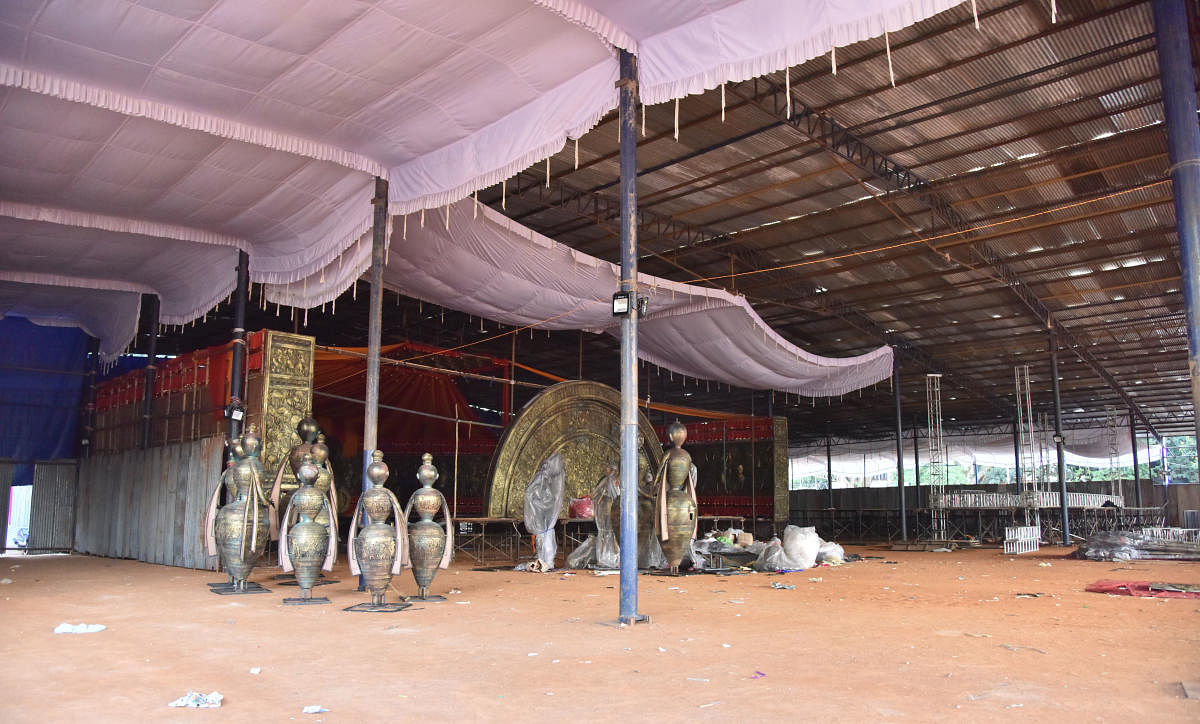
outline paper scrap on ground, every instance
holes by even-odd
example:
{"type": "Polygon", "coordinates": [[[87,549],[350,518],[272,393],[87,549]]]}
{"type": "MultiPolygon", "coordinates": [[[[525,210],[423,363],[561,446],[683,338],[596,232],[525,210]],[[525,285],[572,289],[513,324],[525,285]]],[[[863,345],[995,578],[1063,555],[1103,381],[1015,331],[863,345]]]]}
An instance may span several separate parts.
{"type": "Polygon", "coordinates": [[[218,708],[222,705],[223,695],[217,691],[213,691],[206,695],[190,690],[186,694],[168,704],[169,707],[202,708],[218,708]]]}
{"type": "Polygon", "coordinates": [[[308,705],[303,708],[302,713],[309,714],[324,713],[330,711],[326,709],[319,705],[308,705]]]}
{"type": "Polygon", "coordinates": [[[105,630],[107,626],[99,624],[82,624],[73,625],[65,622],[59,624],[54,630],[54,634],[61,634],[65,633],[74,634],[78,634],[93,633],[105,630]]]}

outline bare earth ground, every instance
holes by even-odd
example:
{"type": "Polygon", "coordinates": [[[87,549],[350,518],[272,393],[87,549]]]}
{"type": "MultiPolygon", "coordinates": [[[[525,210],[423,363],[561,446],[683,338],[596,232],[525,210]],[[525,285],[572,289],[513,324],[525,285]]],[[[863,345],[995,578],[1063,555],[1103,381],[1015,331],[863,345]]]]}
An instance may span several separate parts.
{"type": "MultiPolygon", "coordinates": [[[[1102,578],[1200,583],[1200,563],[1099,563],[1063,559],[1059,548],[1014,558],[986,549],[937,554],[853,547],[848,551],[885,558],[785,575],[640,577],[640,608],[653,622],[622,629],[611,624],[617,612],[617,576],[473,572],[464,562],[438,574],[433,591],[462,590],[447,601],[389,614],[344,613],[343,608],[363,600],[343,566],[334,571],[343,582],[315,589],[333,600],[329,606],[285,607],[279,601],[297,590],[268,580],[278,569],[255,571],[272,593],[234,598],[212,595],[205,584],[218,574],[82,556],[0,558],[0,575],[14,581],[0,587],[0,721],[355,722],[370,719],[484,721],[718,720],[905,721],[1200,721],[1200,701],[1184,699],[1180,681],[1200,679],[1200,600],[1139,599],[1084,593],[1084,585],[1102,578]],[[165,704],[190,690],[218,690],[227,697],[219,710],[170,710],[165,704]],[[54,635],[60,622],[106,624],[107,631],[85,635],[54,635]],[[329,713],[302,715],[308,704],[321,704],[329,713]],[[771,589],[773,581],[796,585],[795,591],[771,589]],[[1039,598],[1016,598],[1017,593],[1048,593],[1039,598]]],[[[416,591],[410,573],[392,583],[402,594],[416,591]]]]}

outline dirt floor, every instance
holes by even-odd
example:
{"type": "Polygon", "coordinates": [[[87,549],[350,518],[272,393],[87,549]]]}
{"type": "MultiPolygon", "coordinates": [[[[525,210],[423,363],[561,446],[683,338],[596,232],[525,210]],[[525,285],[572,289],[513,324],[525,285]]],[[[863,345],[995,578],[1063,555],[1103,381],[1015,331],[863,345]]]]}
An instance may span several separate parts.
{"type": "MultiPolygon", "coordinates": [[[[341,609],[364,600],[342,566],[335,571],[341,583],[316,588],[333,604],[296,608],[279,603],[297,590],[270,580],[279,569],[259,569],[252,578],[272,587],[271,593],[233,598],[213,595],[205,584],[221,577],[213,573],[83,556],[0,558],[0,585],[1,721],[353,722],[371,719],[485,721],[719,720],[906,721],[1200,721],[1200,701],[1185,699],[1180,681],[1200,679],[1200,600],[1117,597],[1083,592],[1088,582],[1114,578],[1200,584],[1200,563],[1100,563],[1064,559],[1060,548],[1013,558],[993,549],[928,554],[852,546],[847,552],[882,558],[784,575],[640,576],[640,610],[653,616],[650,624],[617,628],[617,576],[474,571],[462,563],[439,573],[433,589],[450,600],[386,614],[348,613],[341,609]],[[220,710],[170,710],[166,704],[191,689],[225,695],[220,710]],[[105,624],[103,632],[80,635],[51,633],[60,622],[105,624]],[[312,703],[329,713],[301,714],[312,703]],[[773,581],[796,589],[772,589],[773,581]]],[[[402,594],[416,592],[410,573],[392,582],[402,594]]]]}

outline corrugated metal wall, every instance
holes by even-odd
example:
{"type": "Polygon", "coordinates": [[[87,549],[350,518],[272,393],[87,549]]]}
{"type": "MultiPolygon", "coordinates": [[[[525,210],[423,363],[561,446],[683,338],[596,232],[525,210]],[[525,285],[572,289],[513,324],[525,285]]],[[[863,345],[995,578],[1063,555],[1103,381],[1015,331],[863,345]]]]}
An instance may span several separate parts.
{"type": "Polygon", "coordinates": [[[216,559],[204,555],[202,520],[209,496],[219,477],[223,442],[220,436],[154,448],[94,456],[84,461],[80,468],[80,490],[75,547],[78,552],[191,568],[215,570],[216,559]]]}
{"type": "Polygon", "coordinates": [[[33,478],[33,489],[30,507],[30,516],[28,546],[28,553],[70,552],[72,548],[73,521],[76,493],[77,462],[73,460],[40,461],[35,464],[33,478]]]}

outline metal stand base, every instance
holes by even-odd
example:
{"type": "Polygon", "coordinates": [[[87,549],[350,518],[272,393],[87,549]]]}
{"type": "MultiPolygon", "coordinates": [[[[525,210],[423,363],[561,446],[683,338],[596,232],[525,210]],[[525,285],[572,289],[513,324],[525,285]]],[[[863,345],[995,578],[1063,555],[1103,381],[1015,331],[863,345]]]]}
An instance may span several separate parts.
{"type": "Polygon", "coordinates": [[[630,626],[634,625],[636,623],[650,623],[651,621],[649,614],[634,614],[631,616],[619,616],[618,623],[630,626]]]}
{"type": "MultiPolygon", "coordinates": [[[[332,580],[321,578],[316,581],[313,585],[314,587],[319,586],[340,583],[340,580],[332,580]]],[[[286,586],[298,586],[299,584],[294,580],[290,581],[282,581],[277,585],[286,586]]]]}
{"type": "Polygon", "coordinates": [[[239,589],[235,586],[231,584],[223,584],[217,585],[209,584],[211,592],[218,595],[243,595],[265,593],[269,593],[270,590],[255,582],[246,582],[243,588],[239,589]]]}
{"type": "Polygon", "coordinates": [[[417,596],[408,596],[404,597],[404,601],[429,603],[434,602],[442,602],[448,599],[444,596],[432,594],[425,597],[417,596]]]}
{"type": "Polygon", "coordinates": [[[412,604],[406,603],[391,603],[375,604],[367,602],[347,607],[342,610],[352,612],[372,612],[387,613],[398,612],[407,608],[411,607],[412,604]]]}
{"type": "Polygon", "coordinates": [[[292,598],[285,598],[281,600],[284,605],[321,605],[330,604],[329,599],[324,597],[294,597],[292,598]]]}

